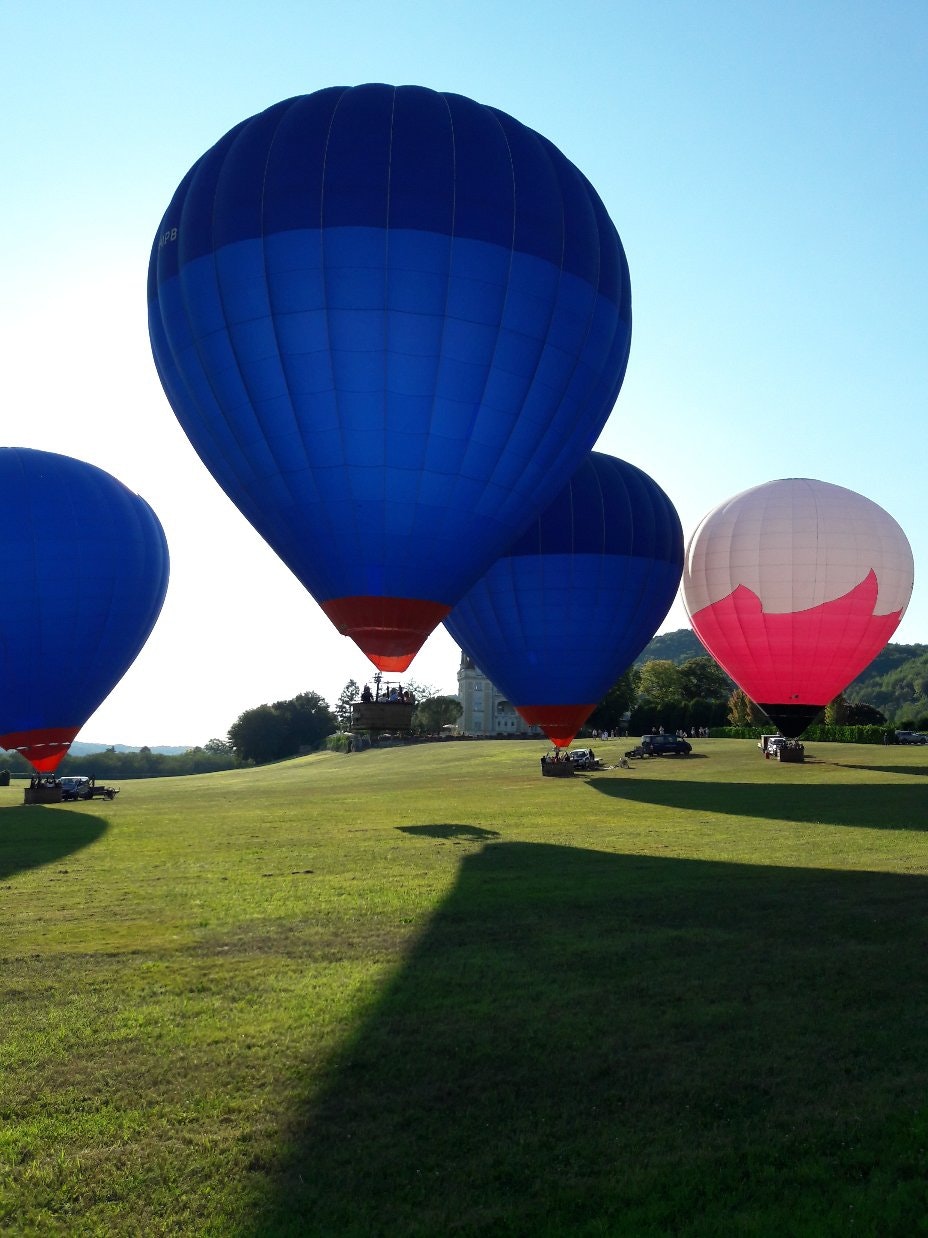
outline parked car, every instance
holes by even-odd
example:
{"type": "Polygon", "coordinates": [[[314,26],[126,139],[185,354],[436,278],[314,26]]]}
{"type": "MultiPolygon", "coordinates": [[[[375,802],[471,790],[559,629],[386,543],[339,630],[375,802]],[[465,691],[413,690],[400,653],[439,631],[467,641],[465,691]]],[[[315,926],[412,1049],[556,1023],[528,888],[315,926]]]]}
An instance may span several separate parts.
{"type": "Polygon", "coordinates": [[[787,743],[786,738],[778,734],[776,735],[763,735],[758,745],[762,749],[763,753],[766,758],[776,759],[779,754],[779,750],[787,743]]]}
{"type": "Polygon", "coordinates": [[[928,736],[922,733],[904,730],[897,730],[895,733],[895,743],[902,745],[921,745],[928,744],[928,736]]]}
{"type": "Polygon", "coordinates": [[[641,744],[642,754],[649,756],[682,755],[687,756],[692,752],[692,745],[686,740],[674,734],[650,734],[642,737],[641,744]]]}
{"type": "Polygon", "coordinates": [[[584,748],[579,748],[568,751],[567,755],[575,767],[579,769],[588,770],[597,768],[600,763],[598,758],[596,758],[592,749],[584,748]]]}

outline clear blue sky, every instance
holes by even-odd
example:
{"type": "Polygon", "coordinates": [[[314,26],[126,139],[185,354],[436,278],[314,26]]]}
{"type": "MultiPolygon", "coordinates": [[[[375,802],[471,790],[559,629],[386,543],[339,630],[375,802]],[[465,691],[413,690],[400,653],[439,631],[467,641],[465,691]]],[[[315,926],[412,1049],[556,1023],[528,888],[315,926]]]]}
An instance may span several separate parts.
{"type": "MultiPolygon", "coordinates": [[[[59,451],[103,466],[149,500],[164,524],[172,554],[172,580],[162,617],[139,660],[81,733],[81,740],[142,744],[199,743],[221,735],[244,709],[314,688],[333,702],[349,677],[363,681],[373,669],[352,643],[336,634],[313,602],[213,483],[179,429],[155,375],[147,338],[145,288],[150,243],[174,188],[193,161],[232,125],[282,98],[336,84],[382,81],[460,92],[509,112],[553,140],[595,184],[623,238],[633,282],[634,326],[628,377],[598,447],[643,467],[669,492],[688,537],[707,510],[744,488],[783,476],[811,476],[858,490],[890,511],[908,533],[916,559],[916,593],[894,640],[928,643],[926,412],[928,401],[928,151],[928,7],[923,0],[764,0],[535,3],[375,3],[111,2],[34,2],[0,10],[4,259],[0,307],[3,443],[59,451]]],[[[458,655],[444,632],[433,636],[410,670],[418,681],[454,691],[458,655]]],[[[663,630],[687,625],[678,603],[663,630]]]]}

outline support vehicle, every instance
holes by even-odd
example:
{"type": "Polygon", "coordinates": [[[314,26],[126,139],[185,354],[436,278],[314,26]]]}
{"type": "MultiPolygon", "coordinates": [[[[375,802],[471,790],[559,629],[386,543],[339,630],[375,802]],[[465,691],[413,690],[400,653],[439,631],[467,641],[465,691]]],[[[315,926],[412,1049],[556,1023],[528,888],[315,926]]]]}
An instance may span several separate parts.
{"type": "Polygon", "coordinates": [[[97,785],[94,778],[85,776],[65,775],[58,780],[61,787],[61,801],[84,800],[96,798],[105,798],[111,800],[119,793],[119,789],[102,785],[97,785]]]}

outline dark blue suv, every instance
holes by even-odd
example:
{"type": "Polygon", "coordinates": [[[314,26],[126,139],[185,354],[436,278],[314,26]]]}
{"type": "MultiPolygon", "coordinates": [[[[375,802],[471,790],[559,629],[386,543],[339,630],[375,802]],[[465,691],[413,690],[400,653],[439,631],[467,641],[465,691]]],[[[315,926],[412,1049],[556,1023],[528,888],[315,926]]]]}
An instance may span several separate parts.
{"type": "Polygon", "coordinates": [[[688,741],[672,734],[653,734],[643,736],[641,742],[641,748],[644,755],[649,756],[680,755],[688,756],[692,751],[692,746],[688,741]]]}

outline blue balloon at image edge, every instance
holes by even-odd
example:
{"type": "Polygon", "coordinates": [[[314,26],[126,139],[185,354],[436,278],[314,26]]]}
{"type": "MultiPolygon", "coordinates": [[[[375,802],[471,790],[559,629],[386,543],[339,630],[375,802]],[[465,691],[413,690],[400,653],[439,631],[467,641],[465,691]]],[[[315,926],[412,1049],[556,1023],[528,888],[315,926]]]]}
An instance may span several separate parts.
{"type": "Polygon", "coordinates": [[[125,674],[144,645],[160,613],[168,585],[169,559],[163,528],[149,505],[115,478],[95,466],[58,454],[27,448],[0,448],[0,523],[5,531],[0,547],[4,587],[0,597],[0,748],[20,751],[38,770],[54,770],[82,726],[125,674]]]}
{"type": "Polygon", "coordinates": [[[538,724],[557,745],[569,743],[594,708],[651,639],[670,608],[680,582],[683,564],[683,534],[678,514],[664,491],[640,469],[616,458],[594,451],[554,501],[454,608],[444,625],[466,654],[527,721],[538,724]]]}
{"type": "Polygon", "coordinates": [[[631,325],[628,267],[617,231],[590,183],[553,144],[508,115],[465,98],[415,86],[335,87],[284,101],[237,125],[197,161],[175,193],[154,242],[149,273],[149,325],[154,359],[168,399],[191,442],[218,483],[330,616],[383,669],[403,669],[432,628],[565,482],[592,447],[618,395],[628,359],[631,325]]]}

